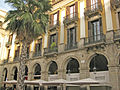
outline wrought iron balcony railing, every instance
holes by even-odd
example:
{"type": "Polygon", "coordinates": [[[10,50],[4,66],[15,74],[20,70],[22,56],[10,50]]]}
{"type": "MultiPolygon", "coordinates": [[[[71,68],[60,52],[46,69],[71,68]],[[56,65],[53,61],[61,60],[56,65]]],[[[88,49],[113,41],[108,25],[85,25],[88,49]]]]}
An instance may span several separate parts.
{"type": "Polygon", "coordinates": [[[45,55],[48,54],[53,53],[57,53],[58,51],[58,46],[56,46],[52,48],[51,47],[47,48],[44,49],[44,53],[45,55]]]}
{"type": "Polygon", "coordinates": [[[120,40],[120,29],[118,29],[114,31],[114,40],[120,40]]]}
{"type": "Polygon", "coordinates": [[[120,8],[120,0],[110,0],[111,5],[113,9],[115,9],[120,8]]]}
{"type": "Polygon", "coordinates": [[[8,63],[8,59],[4,59],[6,60],[3,60],[3,64],[8,63]]]}
{"type": "Polygon", "coordinates": [[[33,55],[33,57],[36,57],[41,56],[41,51],[37,51],[39,52],[35,52],[33,55]]]}
{"type": "Polygon", "coordinates": [[[101,11],[102,13],[102,8],[103,10],[101,2],[98,2],[94,4],[85,8],[85,14],[84,12],[85,16],[91,17],[99,14],[100,14],[101,11]]]}
{"type": "Polygon", "coordinates": [[[59,21],[58,20],[54,21],[53,22],[51,21],[49,25],[49,30],[56,29],[59,25],[59,21]]]}
{"type": "Polygon", "coordinates": [[[70,43],[65,45],[65,50],[70,50],[78,48],[77,43],[77,42],[73,43],[70,43]]]}
{"type": "Polygon", "coordinates": [[[78,20],[78,13],[74,12],[75,13],[72,13],[68,15],[65,17],[64,18],[64,22],[63,20],[64,24],[69,24],[78,20]]]}
{"type": "Polygon", "coordinates": [[[84,41],[85,46],[86,45],[95,44],[101,42],[105,42],[105,35],[101,33],[102,34],[93,35],[95,36],[86,37],[84,41]]]}

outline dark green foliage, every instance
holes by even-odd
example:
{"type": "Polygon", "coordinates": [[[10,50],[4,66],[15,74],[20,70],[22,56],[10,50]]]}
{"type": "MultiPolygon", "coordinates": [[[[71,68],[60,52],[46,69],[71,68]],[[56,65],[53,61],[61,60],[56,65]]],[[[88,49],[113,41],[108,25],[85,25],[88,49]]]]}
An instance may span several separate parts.
{"type": "Polygon", "coordinates": [[[46,24],[47,26],[49,19],[48,21],[48,16],[47,12],[51,10],[51,5],[49,1],[50,0],[7,0],[4,2],[11,4],[11,6],[15,9],[10,11],[9,11],[7,16],[6,17],[5,22],[8,22],[8,26],[7,26],[6,30],[8,30],[13,33],[16,33],[17,34],[17,38],[22,42],[23,41],[25,41],[29,43],[33,40],[35,39],[42,34],[46,32],[45,30],[46,24]]]}

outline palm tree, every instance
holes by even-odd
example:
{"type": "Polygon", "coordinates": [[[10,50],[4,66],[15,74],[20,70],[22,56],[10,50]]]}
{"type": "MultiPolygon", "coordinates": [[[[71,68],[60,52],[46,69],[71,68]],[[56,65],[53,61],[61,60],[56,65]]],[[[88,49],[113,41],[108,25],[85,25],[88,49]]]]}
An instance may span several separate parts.
{"type": "Polygon", "coordinates": [[[47,14],[51,9],[51,5],[49,1],[50,0],[6,0],[5,2],[11,5],[14,9],[15,10],[10,10],[8,13],[8,14],[5,19],[5,22],[9,22],[8,23],[6,30],[8,30],[13,33],[16,33],[16,38],[22,43],[22,47],[21,54],[19,60],[20,64],[19,69],[18,82],[17,86],[18,90],[23,90],[24,88],[24,84],[25,76],[24,78],[25,70],[25,60],[27,56],[27,45],[29,45],[32,41],[40,36],[40,35],[45,33],[46,32],[45,28],[48,22],[48,14],[47,14]]]}

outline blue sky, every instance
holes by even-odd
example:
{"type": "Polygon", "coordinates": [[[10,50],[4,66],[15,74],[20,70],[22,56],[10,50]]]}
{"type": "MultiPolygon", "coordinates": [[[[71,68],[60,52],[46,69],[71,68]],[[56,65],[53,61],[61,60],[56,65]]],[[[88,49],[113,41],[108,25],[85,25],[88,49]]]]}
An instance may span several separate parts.
{"type": "Polygon", "coordinates": [[[3,11],[8,11],[12,9],[12,7],[9,7],[11,6],[6,3],[5,4],[5,0],[0,0],[0,9],[5,10],[3,11]]]}

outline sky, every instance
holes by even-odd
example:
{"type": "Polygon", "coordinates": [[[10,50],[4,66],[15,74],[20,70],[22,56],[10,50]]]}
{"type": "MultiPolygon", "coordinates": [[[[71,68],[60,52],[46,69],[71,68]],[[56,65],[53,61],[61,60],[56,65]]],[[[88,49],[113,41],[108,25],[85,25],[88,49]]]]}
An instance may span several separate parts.
{"type": "Polygon", "coordinates": [[[0,9],[4,11],[8,11],[12,9],[12,7],[9,7],[11,6],[6,3],[5,4],[5,0],[0,0],[0,9]]]}

